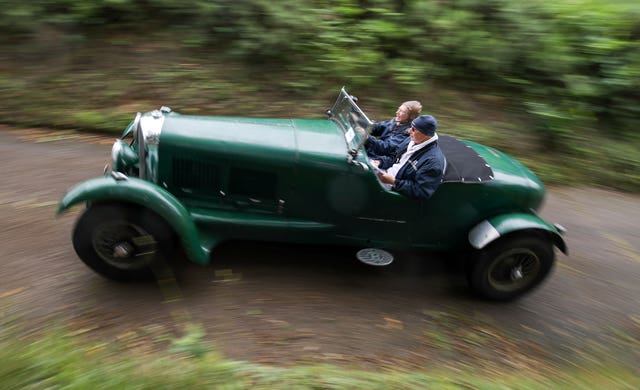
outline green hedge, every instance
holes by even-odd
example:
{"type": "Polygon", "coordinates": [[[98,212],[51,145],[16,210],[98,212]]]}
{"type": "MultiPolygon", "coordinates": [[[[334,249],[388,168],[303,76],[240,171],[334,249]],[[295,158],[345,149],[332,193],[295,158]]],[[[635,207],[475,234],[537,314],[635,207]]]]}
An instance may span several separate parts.
{"type": "Polygon", "coordinates": [[[167,0],[144,1],[140,0],[38,0],[28,1],[9,0],[0,11],[0,23],[5,41],[23,40],[46,25],[56,27],[71,35],[87,38],[116,31],[146,32],[152,30],[169,29],[182,38],[184,44],[202,48],[211,47],[250,65],[287,66],[294,86],[314,87],[330,74],[340,74],[355,87],[385,82],[411,87],[421,85],[425,79],[435,79],[502,91],[518,98],[524,109],[536,118],[539,130],[550,136],[569,140],[579,128],[600,129],[604,127],[614,136],[624,136],[638,126],[640,89],[640,3],[632,1],[565,1],[467,0],[454,2],[377,0],[343,0],[330,2],[317,0],[248,0],[228,1],[186,0],[178,2],[167,0]]]}
{"type": "MultiPolygon", "coordinates": [[[[37,0],[27,1],[7,0],[0,11],[1,46],[3,58],[17,57],[18,63],[43,62],[62,55],[71,57],[66,73],[93,67],[107,73],[96,60],[101,50],[143,46],[138,65],[154,71],[158,64],[143,61],[149,46],[171,46],[176,65],[189,64],[242,68],[242,74],[224,74],[228,81],[250,90],[281,90],[298,98],[318,98],[318,92],[348,84],[353,91],[364,91],[377,102],[397,101],[399,96],[418,95],[434,84],[499,101],[502,109],[518,120],[514,130],[535,135],[546,153],[568,154],[574,159],[607,160],[615,144],[640,147],[640,137],[635,130],[640,123],[640,2],[628,0],[562,0],[554,2],[539,0],[462,0],[451,2],[428,0],[235,0],[152,0],[37,0]],[[62,48],[51,49],[51,41],[62,48]]],[[[202,77],[208,73],[187,68],[157,71],[155,80],[171,78],[186,69],[192,71],[184,77],[200,78],[190,89],[180,92],[188,102],[197,104],[209,92],[224,93],[208,84],[222,82],[202,77]]],[[[25,90],[45,90],[33,76],[16,79],[16,74],[0,75],[9,80],[0,88],[17,93],[18,99],[5,102],[15,113],[17,102],[39,101],[26,95],[25,90]]],[[[617,156],[613,150],[614,162],[603,170],[622,171],[622,181],[636,180],[640,169],[637,156],[617,156]]],[[[143,76],[133,81],[136,96],[158,95],[158,83],[143,76]]],[[[113,84],[127,84],[119,75],[103,82],[102,89],[113,91],[113,84]]],[[[616,173],[609,173],[610,180],[620,180],[616,173]]],[[[101,107],[89,107],[89,112],[99,112],[101,107]]],[[[116,91],[109,97],[122,100],[116,91]]]]}

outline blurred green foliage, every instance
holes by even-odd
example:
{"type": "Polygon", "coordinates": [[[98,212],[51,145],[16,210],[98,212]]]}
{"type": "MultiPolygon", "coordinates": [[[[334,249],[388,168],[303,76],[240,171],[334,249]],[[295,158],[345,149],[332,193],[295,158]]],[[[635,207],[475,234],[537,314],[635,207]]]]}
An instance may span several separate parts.
{"type": "Polygon", "coordinates": [[[463,137],[467,129],[480,129],[512,153],[525,153],[534,162],[536,153],[554,155],[556,160],[544,158],[541,164],[574,162],[572,172],[559,178],[629,189],[639,191],[638,164],[640,108],[640,2],[628,0],[561,0],[554,2],[539,0],[463,0],[452,2],[429,0],[182,0],[84,0],[6,0],[0,11],[0,89],[0,113],[5,123],[64,127],[77,126],[100,130],[113,127],[113,119],[131,115],[131,109],[149,110],[143,105],[162,97],[160,104],[178,105],[211,113],[309,115],[328,105],[341,84],[367,99],[374,114],[390,116],[398,101],[419,98],[439,117],[452,120],[463,137]],[[469,108],[462,96],[472,96],[482,107],[461,116],[455,113],[469,108]],[[437,100],[451,91],[456,98],[437,100]],[[528,144],[516,147],[523,134],[528,144]],[[501,111],[510,117],[496,122],[501,111]],[[299,102],[292,111],[284,105],[299,102]]]}

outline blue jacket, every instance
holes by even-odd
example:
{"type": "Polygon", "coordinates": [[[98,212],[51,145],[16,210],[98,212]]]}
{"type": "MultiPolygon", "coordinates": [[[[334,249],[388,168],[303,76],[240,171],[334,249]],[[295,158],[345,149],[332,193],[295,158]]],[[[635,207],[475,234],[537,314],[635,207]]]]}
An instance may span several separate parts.
{"type": "Polygon", "coordinates": [[[408,131],[410,127],[410,123],[399,123],[393,118],[390,120],[375,123],[373,130],[367,140],[365,147],[370,158],[377,159],[375,157],[389,155],[393,154],[398,147],[409,135],[408,131]]]}
{"type": "MultiPolygon", "coordinates": [[[[396,175],[395,179],[395,183],[392,189],[408,197],[416,199],[429,199],[441,183],[446,165],[446,161],[437,141],[415,152],[407,162],[401,168],[396,175]]],[[[411,138],[407,138],[398,148],[395,155],[381,157],[380,169],[387,169],[393,165],[406,151],[411,138]]]]}

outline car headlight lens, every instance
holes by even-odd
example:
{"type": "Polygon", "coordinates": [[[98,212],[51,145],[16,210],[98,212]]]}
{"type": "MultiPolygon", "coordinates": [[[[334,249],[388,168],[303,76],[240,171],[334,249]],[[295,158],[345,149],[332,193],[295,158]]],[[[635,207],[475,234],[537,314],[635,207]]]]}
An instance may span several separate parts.
{"type": "Polygon", "coordinates": [[[112,159],[112,170],[125,173],[128,173],[131,169],[138,161],[138,156],[134,150],[125,142],[122,140],[116,140],[113,146],[111,155],[112,159]]]}

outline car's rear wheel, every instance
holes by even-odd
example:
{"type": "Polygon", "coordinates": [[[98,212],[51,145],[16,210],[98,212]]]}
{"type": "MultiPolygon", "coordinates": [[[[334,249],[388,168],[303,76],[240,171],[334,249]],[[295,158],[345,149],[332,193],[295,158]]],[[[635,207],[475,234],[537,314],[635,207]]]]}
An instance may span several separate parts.
{"type": "Polygon", "coordinates": [[[175,244],[174,234],[172,230],[163,219],[153,212],[141,206],[117,203],[96,203],[87,208],[78,221],[73,232],[73,243],[75,251],[83,262],[99,274],[110,279],[121,281],[140,280],[151,279],[154,275],[154,271],[167,266],[173,255],[175,244]]]}
{"type": "Polygon", "coordinates": [[[535,234],[527,235],[520,234],[510,237],[505,237],[476,252],[466,272],[471,289],[476,293],[486,298],[502,301],[510,300],[530,291],[541,283],[550,272],[555,262],[555,257],[552,243],[544,236],[535,234]]]}

